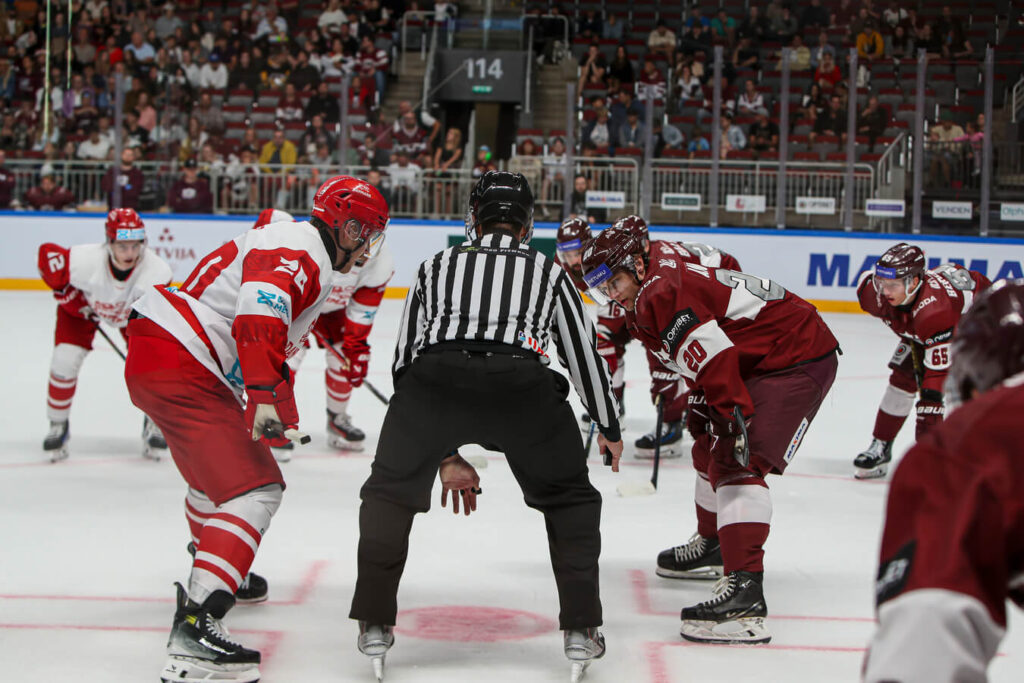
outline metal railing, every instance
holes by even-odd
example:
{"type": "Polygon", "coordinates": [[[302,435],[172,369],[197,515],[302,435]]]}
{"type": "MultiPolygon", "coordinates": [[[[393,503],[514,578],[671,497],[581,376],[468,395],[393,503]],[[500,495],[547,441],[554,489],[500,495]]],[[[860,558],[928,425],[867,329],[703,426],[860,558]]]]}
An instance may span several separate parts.
{"type": "Polygon", "coordinates": [[[435,11],[416,10],[414,11],[406,11],[402,16],[399,22],[399,31],[401,43],[401,57],[399,73],[404,74],[406,70],[406,62],[408,53],[415,50],[419,52],[421,62],[426,59],[427,52],[428,38],[435,23],[435,11]],[[417,23],[410,27],[412,21],[417,23]],[[414,36],[417,40],[410,40],[414,36]]]}
{"type": "Polygon", "coordinates": [[[1011,119],[1013,123],[1018,123],[1022,118],[1022,111],[1024,111],[1024,76],[1023,75],[1014,86],[1012,91],[1011,106],[1011,119]]]}

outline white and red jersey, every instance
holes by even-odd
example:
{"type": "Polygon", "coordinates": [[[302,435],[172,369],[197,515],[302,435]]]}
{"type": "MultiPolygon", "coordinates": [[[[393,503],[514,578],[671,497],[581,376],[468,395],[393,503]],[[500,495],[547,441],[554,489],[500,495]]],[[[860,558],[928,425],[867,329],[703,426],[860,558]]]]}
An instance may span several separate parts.
{"type": "Polygon", "coordinates": [[[302,347],[332,288],[333,275],[331,259],[317,230],[307,222],[275,222],[245,232],[202,258],[179,290],[161,287],[150,290],[133,306],[137,311],[169,332],[205,367],[240,395],[245,385],[273,386],[281,381],[284,361],[302,347]]]}
{"type": "Polygon", "coordinates": [[[683,376],[690,385],[704,390],[709,404],[723,415],[731,415],[734,406],[739,406],[745,416],[753,415],[753,403],[744,384],[745,380],[826,356],[838,348],[838,342],[813,306],[773,281],[733,270],[710,268],[688,261],[693,256],[680,245],[666,241],[667,249],[652,250],[647,274],[637,296],[634,311],[627,314],[632,334],[669,369],[683,376]]]}
{"type": "Polygon", "coordinates": [[[986,681],[986,667],[995,655],[1006,628],[1006,599],[1011,599],[1024,608],[1024,469],[1020,465],[1020,444],[1024,436],[1020,415],[1024,413],[1024,374],[963,404],[921,437],[900,462],[890,485],[876,586],[878,626],[866,658],[863,680],[873,683],[888,681],[986,681]]]}
{"type": "Polygon", "coordinates": [[[892,306],[876,290],[871,272],[862,274],[857,291],[861,308],[873,316],[879,318],[899,336],[922,347],[921,356],[914,365],[921,365],[922,376],[919,380],[921,389],[941,396],[945,379],[950,363],[949,351],[952,335],[961,316],[971,305],[976,294],[988,287],[991,283],[984,275],[955,264],[942,264],[926,273],[912,302],[905,306],[892,306]]]}
{"type": "Polygon", "coordinates": [[[394,273],[394,261],[386,242],[381,247],[380,252],[361,266],[355,265],[349,273],[335,273],[332,282],[332,288],[320,314],[342,310],[346,310],[348,319],[360,324],[371,324],[387,285],[394,273]]]}
{"type": "Polygon", "coordinates": [[[41,245],[39,252],[39,270],[46,284],[57,292],[69,286],[81,291],[93,312],[103,321],[112,326],[123,329],[126,325],[132,304],[154,285],[166,285],[171,281],[172,269],[152,249],[144,248],[141,258],[124,280],[116,278],[112,265],[109,248],[106,243],[76,245],[68,249],[52,243],[41,245]]]}

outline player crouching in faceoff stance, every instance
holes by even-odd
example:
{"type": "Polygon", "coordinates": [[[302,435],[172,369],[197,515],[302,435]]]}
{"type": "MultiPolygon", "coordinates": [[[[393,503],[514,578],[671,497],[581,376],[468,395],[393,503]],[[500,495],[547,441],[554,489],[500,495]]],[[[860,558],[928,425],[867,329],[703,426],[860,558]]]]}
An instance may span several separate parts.
{"type": "Polygon", "coordinates": [[[309,440],[297,430],[299,420],[286,359],[301,347],[330,292],[334,271],[347,272],[366,251],[380,247],[388,221],[388,207],[378,191],[366,182],[339,175],[321,186],[314,198],[309,222],[274,222],[236,237],[201,259],[180,290],[156,287],[139,299],[128,325],[129,347],[125,373],[132,400],[163,429],[176,465],[187,483],[186,514],[196,549],[187,591],[177,583],[177,607],[167,648],[168,659],[160,677],[164,681],[258,681],[260,653],[231,640],[220,621],[234,604],[262,538],[281,501],[285,482],[268,445],[290,439],[309,440]]]}
{"type": "Polygon", "coordinates": [[[1006,599],[1024,607],[1024,528],[1024,469],[1021,462],[1024,404],[1024,280],[998,281],[980,295],[960,320],[952,341],[946,392],[950,413],[944,421],[928,430],[904,456],[891,479],[876,583],[877,627],[866,656],[863,679],[869,683],[929,681],[934,682],[981,683],[987,680],[986,670],[1006,630],[1006,599]]]}
{"type": "Polygon", "coordinates": [[[892,457],[892,443],[914,405],[914,397],[918,394],[915,434],[918,439],[944,416],[943,385],[950,362],[949,343],[959,318],[971,304],[976,294],[990,285],[989,280],[983,275],[948,262],[926,272],[924,254],[920,248],[906,243],[899,243],[886,251],[872,270],[862,275],[857,290],[861,307],[866,312],[882,320],[901,339],[889,364],[891,371],[889,383],[878,410],[871,445],[854,459],[855,475],[859,480],[884,477],[892,457]]]}
{"type": "Polygon", "coordinates": [[[584,270],[592,298],[599,302],[616,301],[625,308],[632,334],[670,370],[683,376],[693,388],[687,424],[695,440],[692,450],[696,479],[697,535],[691,543],[675,549],[680,571],[701,569],[719,557],[725,574],[715,587],[716,597],[681,611],[681,635],[688,640],[713,643],[765,643],[772,638],[765,624],[767,610],[763,595],[763,545],[768,538],[772,506],[765,475],[782,474],[793,457],[836,375],[838,343],[814,307],[774,282],[732,270],[708,267],[688,262],[668,249],[648,258],[635,234],[625,229],[609,228],[592,241],[584,253],[584,270]]]}
{"type": "MultiPolygon", "coordinates": [[[[169,284],[172,270],[147,244],[144,223],[133,208],[110,210],[105,223],[106,243],[76,245],[68,249],[52,243],[41,244],[38,254],[38,268],[45,283],[51,288],[58,303],[54,349],[50,367],[47,408],[51,426],[42,446],[52,462],[68,458],[69,416],[81,366],[92,345],[93,339],[101,321],[116,328],[124,335],[132,303],[152,286],[169,284]]],[[[148,418],[143,419],[143,456],[154,458],[167,446],[157,426],[148,418]]]]}

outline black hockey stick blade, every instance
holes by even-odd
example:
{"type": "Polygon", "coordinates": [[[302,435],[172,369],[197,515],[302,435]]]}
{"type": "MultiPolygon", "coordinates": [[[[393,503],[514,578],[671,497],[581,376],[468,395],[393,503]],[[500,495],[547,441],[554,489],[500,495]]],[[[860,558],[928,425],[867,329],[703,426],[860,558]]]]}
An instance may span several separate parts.
{"type": "Polygon", "coordinates": [[[738,427],[739,433],[736,438],[734,452],[734,456],[738,464],[745,468],[749,466],[750,457],[749,448],[749,443],[745,420],[739,406],[734,406],[733,417],[738,427]]]}
{"type": "Polygon", "coordinates": [[[656,417],[655,440],[653,463],[652,469],[651,484],[656,491],[657,488],[660,462],[661,440],[661,431],[663,423],[663,407],[664,405],[663,398],[660,394],[656,400],[656,417]]]}
{"type": "Polygon", "coordinates": [[[387,406],[389,403],[389,398],[379,390],[371,383],[367,380],[364,379],[364,383],[370,392],[383,403],[387,406]]]}

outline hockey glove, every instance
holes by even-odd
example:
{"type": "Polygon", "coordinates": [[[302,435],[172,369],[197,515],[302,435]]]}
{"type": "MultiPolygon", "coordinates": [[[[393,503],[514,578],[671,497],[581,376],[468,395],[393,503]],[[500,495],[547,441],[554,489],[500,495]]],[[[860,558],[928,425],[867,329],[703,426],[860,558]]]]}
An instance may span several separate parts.
{"type": "Polygon", "coordinates": [[[686,418],[686,426],[692,437],[695,439],[708,432],[709,415],[704,392],[699,390],[693,390],[688,397],[688,408],[686,418]]]}
{"type": "Polygon", "coordinates": [[[710,447],[712,458],[723,464],[730,464],[734,462],[745,468],[749,465],[749,447],[747,435],[747,425],[748,419],[744,418],[738,406],[734,406],[733,414],[728,418],[713,411],[708,426],[708,432],[711,436],[711,443],[710,447]]]}
{"type": "Polygon", "coordinates": [[[257,441],[264,438],[270,446],[278,447],[287,445],[290,440],[297,440],[301,443],[308,443],[309,437],[297,431],[299,419],[292,389],[292,380],[287,366],[284,366],[285,378],[275,386],[246,386],[248,399],[245,412],[246,421],[251,430],[252,440],[257,441]]]}
{"type": "Polygon", "coordinates": [[[658,396],[662,396],[662,401],[665,403],[671,402],[675,395],[680,378],[677,374],[668,371],[658,370],[651,373],[652,380],[650,388],[652,403],[656,403],[658,396]]]}
{"type": "Polygon", "coordinates": [[[54,297],[60,307],[64,308],[65,311],[75,316],[88,319],[95,316],[83,292],[73,286],[69,285],[64,288],[54,292],[54,297]]]}
{"type": "Polygon", "coordinates": [[[915,436],[918,439],[936,424],[942,422],[944,415],[944,407],[943,402],[939,401],[922,399],[917,402],[916,409],[916,423],[915,436]]]}
{"type": "Polygon", "coordinates": [[[370,346],[363,344],[356,347],[342,346],[342,353],[347,362],[342,372],[346,379],[354,389],[361,386],[368,372],[368,365],[370,358],[370,346]]]}

